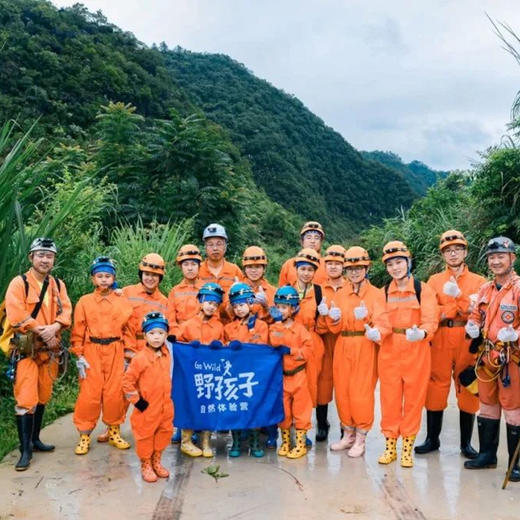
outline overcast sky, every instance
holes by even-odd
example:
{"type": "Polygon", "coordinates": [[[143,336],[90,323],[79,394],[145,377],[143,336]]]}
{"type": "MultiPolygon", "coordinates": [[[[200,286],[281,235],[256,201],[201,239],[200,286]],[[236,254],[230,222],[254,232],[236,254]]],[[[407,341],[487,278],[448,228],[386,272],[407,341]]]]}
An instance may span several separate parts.
{"type": "MultiPolygon", "coordinates": [[[[169,47],[179,46],[193,51],[224,53],[244,64],[259,77],[295,96],[358,149],[394,151],[407,162],[417,158],[435,168],[465,168],[478,159],[478,152],[499,141],[509,120],[511,104],[520,85],[520,67],[502,46],[485,14],[508,24],[520,35],[520,10],[518,0],[300,0],[83,0],[83,4],[93,11],[101,9],[111,22],[128,31],[147,44],[166,42],[169,47]]],[[[54,0],[57,6],[71,6],[76,1],[54,0]]]]}

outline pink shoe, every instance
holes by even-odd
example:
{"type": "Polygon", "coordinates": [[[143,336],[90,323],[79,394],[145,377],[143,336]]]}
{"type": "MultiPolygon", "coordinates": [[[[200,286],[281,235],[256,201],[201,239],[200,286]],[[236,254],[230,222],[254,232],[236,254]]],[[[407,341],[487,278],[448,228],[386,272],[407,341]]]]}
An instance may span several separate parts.
{"type": "Polygon", "coordinates": [[[350,457],[359,457],[363,455],[365,451],[365,444],[367,432],[363,432],[362,430],[356,430],[355,441],[353,445],[350,449],[347,454],[350,457]]]}
{"type": "Polygon", "coordinates": [[[349,449],[353,446],[356,438],[356,431],[354,427],[344,427],[343,430],[343,437],[337,442],[330,445],[330,449],[333,451],[340,451],[344,450],[349,449]]]}

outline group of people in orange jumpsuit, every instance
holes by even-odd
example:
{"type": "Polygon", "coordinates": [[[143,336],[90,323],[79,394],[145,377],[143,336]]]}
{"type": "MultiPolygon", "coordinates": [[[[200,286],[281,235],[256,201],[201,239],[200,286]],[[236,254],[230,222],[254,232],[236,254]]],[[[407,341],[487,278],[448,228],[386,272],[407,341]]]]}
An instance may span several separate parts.
{"type": "MultiPolygon", "coordinates": [[[[317,443],[329,437],[328,406],[334,397],[342,433],[329,449],[356,457],[364,455],[366,438],[373,425],[376,384],[380,381],[381,427],[386,446],[378,461],[388,465],[397,459],[397,439],[402,438],[400,466],[413,467],[413,453],[425,454],[439,449],[443,415],[453,379],[460,416],[460,449],[467,469],[496,468],[500,415],[504,408],[512,481],[520,481],[520,470],[513,456],[520,437],[520,388],[518,332],[520,327],[520,278],[514,270],[515,244],[507,237],[492,238],[485,249],[491,281],[467,269],[468,242],[461,232],[450,229],[440,236],[439,249],[446,268],[423,283],[412,276],[412,254],[402,241],[390,241],[383,247],[382,257],[390,282],[380,289],[369,282],[371,259],[363,247],[332,245],[320,256],[325,234],[319,222],[306,222],[300,231],[301,250],[282,266],[277,289],[266,281],[267,256],[262,248],[252,245],[243,252],[242,269],[225,259],[228,237],[222,225],[212,223],[203,232],[206,260],[195,244],[181,246],[176,260],[184,278],[165,297],[159,287],[165,272],[165,261],[156,253],[147,254],[138,265],[139,284],[117,289],[115,264],[107,257],[96,257],[90,270],[94,291],[79,298],[73,313],[64,282],[50,275],[58,249],[52,240],[41,237],[33,242],[29,251],[30,271],[13,279],[6,293],[6,316],[14,331],[12,354],[17,358],[14,389],[21,456],[15,469],[28,469],[33,451],[51,451],[55,448],[39,439],[44,408],[50,398],[60,359],[61,330],[72,325],[70,350],[76,357],[79,379],[79,392],[73,419],[80,436],[74,453],[85,456],[91,448],[91,434],[101,416],[108,429],[96,439],[122,450],[131,447],[119,432],[131,402],[134,406],[131,424],[144,481],[152,482],[170,475],[160,459],[173,434],[174,406],[171,400],[171,344],[175,341],[202,343],[222,347],[236,341],[289,347],[283,358],[283,403],[285,418],[279,425],[266,425],[268,447],[277,447],[278,426],[282,434],[278,454],[292,459],[304,456],[312,443],[307,436],[315,407],[317,443]],[[413,448],[426,408],[426,440],[413,448]],[[476,412],[480,445],[478,453],[470,444],[476,412]],[[32,346],[30,350],[16,347],[24,341],[32,346]]],[[[181,451],[191,457],[213,457],[210,432],[185,429],[180,433],[181,451]],[[202,446],[196,444],[197,432],[202,446]]],[[[257,430],[247,432],[251,456],[264,456],[257,430]]],[[[245,432],[233,431],[229,456],[239,457],[245,432]]]]}

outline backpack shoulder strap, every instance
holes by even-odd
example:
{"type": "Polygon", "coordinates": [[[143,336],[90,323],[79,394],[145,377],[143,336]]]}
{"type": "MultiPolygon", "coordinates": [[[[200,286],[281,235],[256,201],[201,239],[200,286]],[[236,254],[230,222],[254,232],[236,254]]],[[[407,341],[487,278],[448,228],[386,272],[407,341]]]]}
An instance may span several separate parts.
{"type": "Polygon", "coordinates": [[[385,296],[385,300],[387,303],[388,299],[388,295],[389,287],[390,283],[386,283],[388,284],[385,284],[384,288],[385,296]]]}
{"type": "Polygon", "coordinates": [[[313,284],[314,293],[316,305],[316,310],[315,319],[317,319],[319,315],[319,313],[317,309],[317,306],[321,303],[322,299],[322,289],[321,285],[313,284]]]}
{"type": "Polygon", "coordinates": [[[416,294],[416,297],[420,305],[421,301],[421,298],[422,284],[420,280],[414,277],[414,290],[416,294]]]}
{"type": "Polygon", "coordinates": [[[29,290],[29,285],[26,274],[24,273],[23,273],[20,275],[24,283],[25,291],[25,297],[27,298],[29,290]]]}

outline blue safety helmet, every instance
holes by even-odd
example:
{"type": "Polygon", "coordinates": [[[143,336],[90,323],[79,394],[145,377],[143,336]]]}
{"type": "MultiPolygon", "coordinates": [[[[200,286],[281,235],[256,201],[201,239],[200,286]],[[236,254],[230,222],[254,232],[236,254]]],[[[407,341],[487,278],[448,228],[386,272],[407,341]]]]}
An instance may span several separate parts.
{"type": "Polygon", "coordinates": [[[254,292],[252,288],[248,284],[241,282],[237,282],[232,285],[229,291],[229,298],[231,305],[242,303],[252,304],[254,299],[254,292]]]}
{"type": "Polygon", "coordinates": [[[197,297],[199,302],[201,303],[205,301],[213,301],[218,303],[218,304],[222,303],[224,292],[218,283],[211,282],[203,285],[199,291],[197,297]]]}
{"type": "Polygon", "coordinates": [[[115,265],[113,260],[106,256],[101,256],[96,258],[92,263],[90,269],[90,274],[95,275],[96,273],[103,272],[111,274],[114,276],[116,275],[116,270],[115,265]]]}
{"type": "Polygon", "coordinates": [[[158,312],[150,312],[145,315],[142,322],[142,332],[146,333],[155,328],[160,328],[167,332],[169,331],[169,324],[167,318],[162,313],[158,312]]]}
{"type": "Polygon", "coordinates": [[[288,285],[278,288],[274,297],[274,304],[285,304],[290,305],[294,307],[298,307],[300,299],[297,290],[293,287],[288,285]]]}

